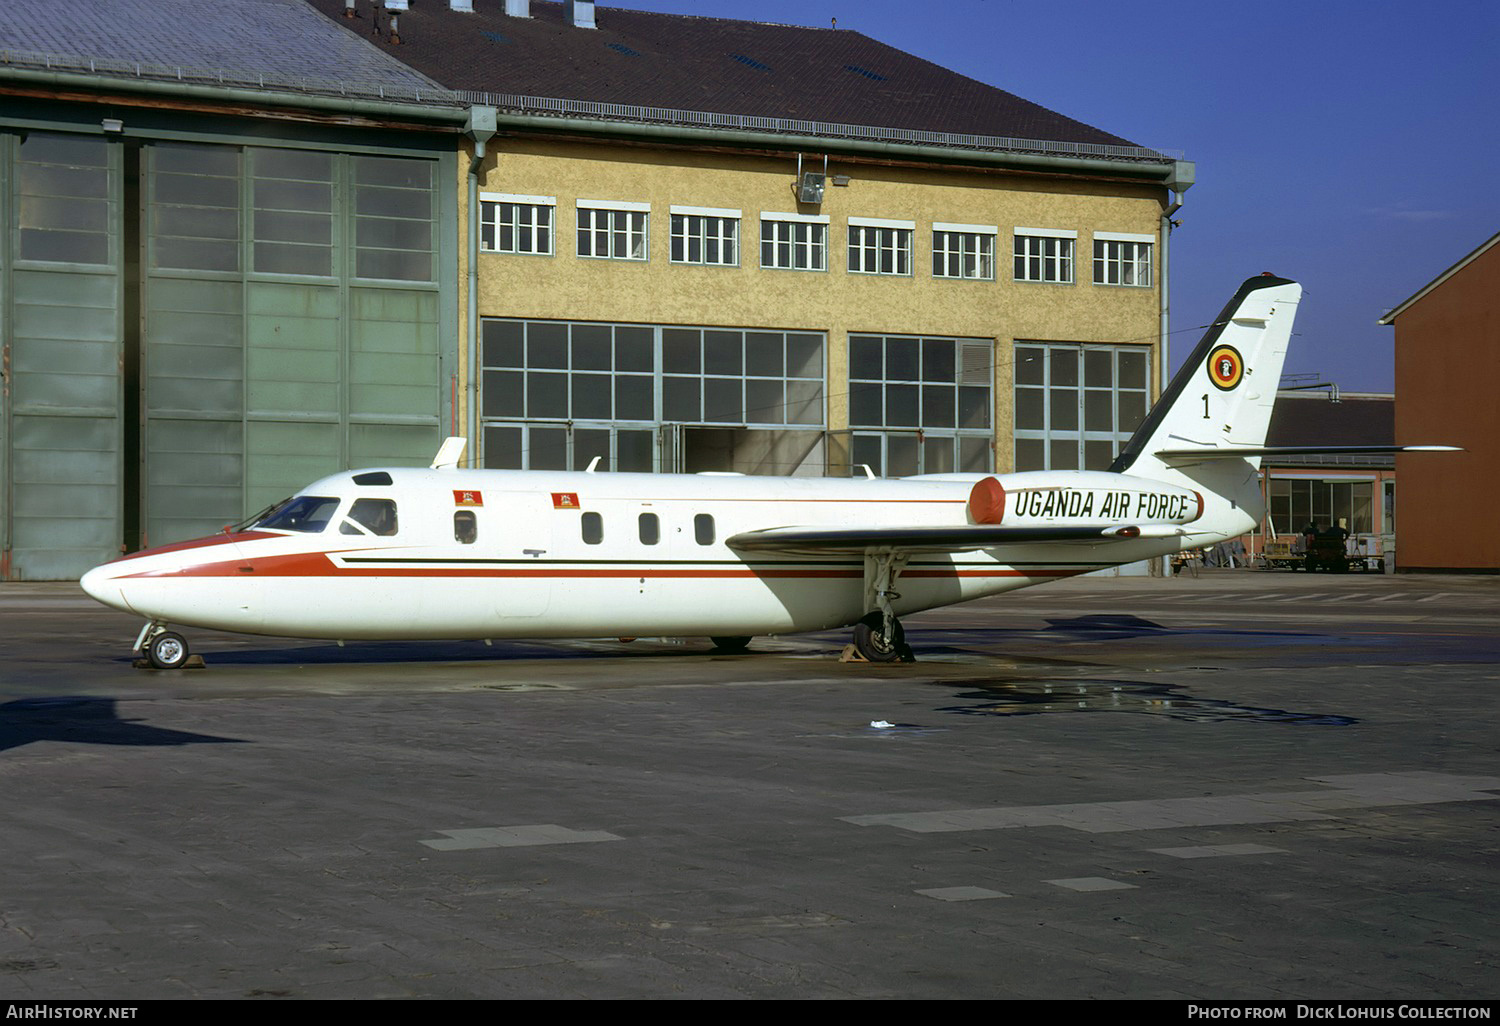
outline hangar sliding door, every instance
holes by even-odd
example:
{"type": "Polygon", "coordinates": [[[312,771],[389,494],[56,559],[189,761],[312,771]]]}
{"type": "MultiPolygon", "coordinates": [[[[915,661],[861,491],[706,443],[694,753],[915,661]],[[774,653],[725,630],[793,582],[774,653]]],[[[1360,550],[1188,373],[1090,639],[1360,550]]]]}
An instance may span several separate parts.
{"type": "Polygon", "coordinates": [[[120,364],[122,340],[119,152],[98,137],[33,132],[0,135],[0,210],[6,230],[0,253],[0,341],[3,346],[4,387],[0,402],[0,530],[0,579],[40,580],[64,578],[118,555],[122,505],[120,364]]]}
{"type": "Polygon", "coordinates": [[[435,243],[435,161],[288,149],[163,143],[147,148],[149,231],[143,330],[145,442],[143,456],[144,544],[158,544],[210,532],[347,466],[427,463],[440,442],[441,407],[435,243]]]}
{"type": "Polygon", "coordinates": [[[426,465],[437,448],[448,411],[447,367],[455,328],[438,279],[439,219],[457,217],[435,155],[339,151],[334,145],[262,146],[45,131],[0,132],[0,327],[4,377],[0,400],[0,579],[70,579],[122,552],[213,532],[323,476],[353,465],[426,465]]]}

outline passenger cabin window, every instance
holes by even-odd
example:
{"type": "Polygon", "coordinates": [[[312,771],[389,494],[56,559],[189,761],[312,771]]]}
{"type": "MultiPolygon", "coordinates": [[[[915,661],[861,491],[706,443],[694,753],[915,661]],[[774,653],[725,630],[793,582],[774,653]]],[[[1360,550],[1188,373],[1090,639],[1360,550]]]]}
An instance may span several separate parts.
{"type": "Polygon", "coordinates": [[[699,545],[712,545],[715,539],[715,528],[713,516],[708,514],[697,514],[694,519],[695,538],[699,545]]]}
{"type": "Polygon", "coordinates": [[[322,532],[340,503],[337,497],[298,496],[283,503],[255,522],[251,527],[312,533],[322,532]]]}
{"type": "Polygon", "coordinates": [[[393,500],[361,498],[355,501],[340,527],[340,533],[349,535],[368,534],[379,536],[392,536],[397,533],[398,527],[396,504],[393,500]]]}
{"type": "Polygon", "coordinates": [[[593,545],[601,544],[603,539],[602,518],[598,512],[584,512],[581,518],[581,525],[582,539],[586,544],[593,545]]]}
{"type": "Polygon", "coordinates": [[[639,517],[639,536],[641,543],[648,545],[656,545],[659,541],[660,536],[659,517],[653,513],[642,513],[639,517]]]}
{"type": "Polygon", "coordinates": [[[473,544],[477,538],[477,523],[475,513],[469,510],[455,511],[453,518],[455,540],[464,545],[473,544]]]}

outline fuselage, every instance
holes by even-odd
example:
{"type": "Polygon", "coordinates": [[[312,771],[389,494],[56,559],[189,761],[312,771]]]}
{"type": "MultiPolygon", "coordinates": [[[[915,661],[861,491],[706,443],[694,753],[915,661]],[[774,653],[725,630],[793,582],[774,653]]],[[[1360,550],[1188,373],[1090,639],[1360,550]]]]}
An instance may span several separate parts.
{"type": "MultiPolygon", "coordinates": [[[[877,480],[388,468],[337,474],[314,483],[249,529],[136,553],[88,572],[81,584],[96,600],[157,622],[278,636],[349,639],[760,635],[824,629],[854,623],[867,613],[866,553],[740,552],[727,542],[738,534],[791,526],[841,528],[1016,523],[1195,524],[1205,513],[1202,497],[1181,488],[1111,474],[1080,472],[877,480]],[[980,507],[981,480],[1002,497],[1000,510],[980,507]]],[[[905,564],[892,608],[904,614],[997,593],[1204,543],[1201,531],[1188,542],[1182,536],[1005,546],[1004,550],[912,553],[905,564]]]]}

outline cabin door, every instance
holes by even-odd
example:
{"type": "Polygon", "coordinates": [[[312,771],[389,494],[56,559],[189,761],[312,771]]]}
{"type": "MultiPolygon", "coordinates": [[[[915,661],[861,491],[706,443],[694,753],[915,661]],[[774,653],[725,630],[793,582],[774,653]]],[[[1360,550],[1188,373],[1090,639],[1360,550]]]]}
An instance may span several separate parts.
{"type": "Polygon", "coordinates": [[[553,574],[557,559],[553,547],[555,530],[562,529],[559,520],[572,521],[575,530],[579,514],[568,506],[568,498],[533,492],[498,492],[492,507],[486,494],[488,530],[494,540],[485,546],[502,585],[493,592],[496,612],[503,617],[534,617],[543,615],[550,607],[554,586],[553,574]]]}

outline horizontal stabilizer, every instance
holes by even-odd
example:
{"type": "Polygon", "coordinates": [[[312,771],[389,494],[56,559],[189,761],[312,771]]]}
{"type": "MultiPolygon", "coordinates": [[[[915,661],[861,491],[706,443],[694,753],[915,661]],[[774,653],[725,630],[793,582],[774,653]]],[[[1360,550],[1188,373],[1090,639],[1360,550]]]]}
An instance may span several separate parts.
{"type": "Polygon", "coordinates": [[[1292,446],[1232,447],[1158,450],[1153,455],[1168,461],[1225,459],[1303,455],[1388,454],[1406,452],[1439,452],[1464,451],[1458,447],[1437,445],[1327,445],[1323,446],[1292,446]]]}

